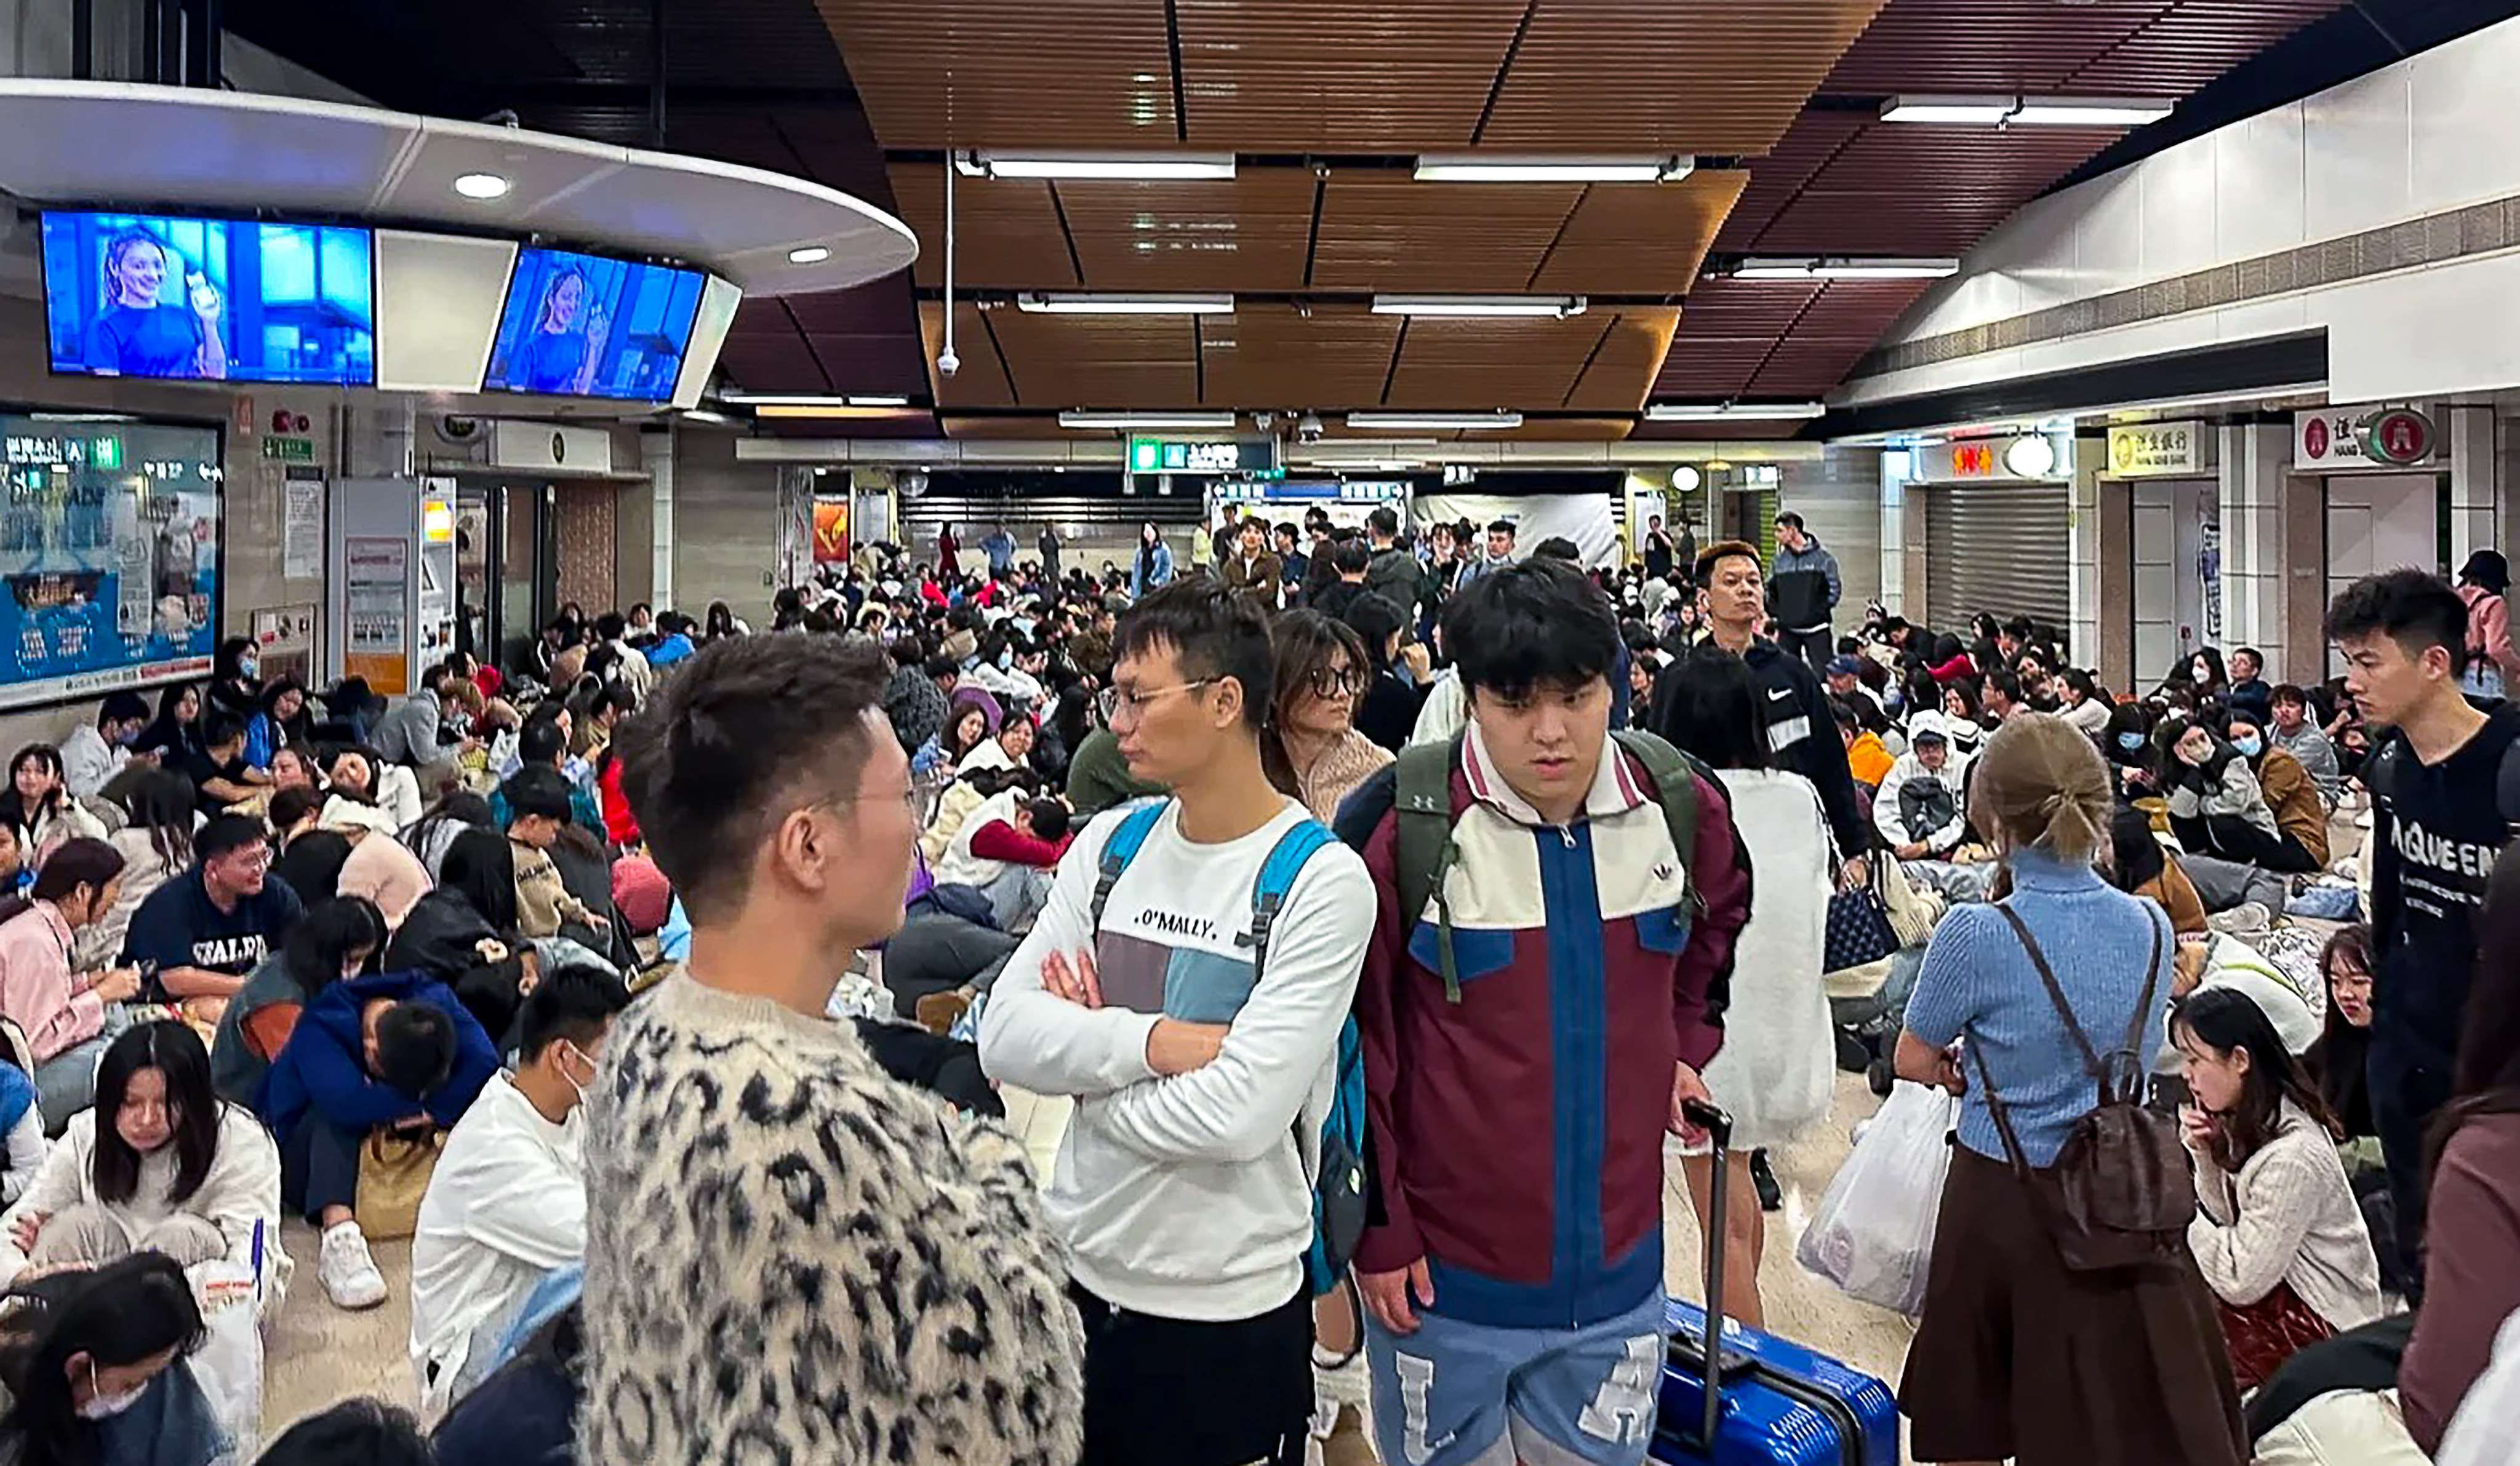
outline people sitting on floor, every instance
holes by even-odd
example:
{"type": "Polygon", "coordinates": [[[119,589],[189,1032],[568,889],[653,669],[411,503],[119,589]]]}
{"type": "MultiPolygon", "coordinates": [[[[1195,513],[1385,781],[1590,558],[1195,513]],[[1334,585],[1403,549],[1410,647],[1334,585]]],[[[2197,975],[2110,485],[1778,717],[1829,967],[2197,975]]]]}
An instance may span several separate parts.
{"type": "Polygon", "coordinates": [[[122,1005],[139,997],[144,984],[140,969],[126,965],[99,973],[76,973],[70,967],[73,934],[112,907],[122,868],[121,853],[105,841],[82,838],[70,841],[53,855],[27,894],[0,900],[0,1011],[23,1033],[35,1066],[33,1074],[46,1133],[56,1133],[92,1101],[96,1066],[111,1037],[125,1022],[122,1005]]]}
{"type": "Polygon", "coordinates": [[[2324,869],[2330,858],[2327,806],[2313,778],[2294,756],[2270,742],[2264,717],[2234,708],[2224,720],[2225,738],[2248,761],[2284,840],[2310,862],[2309,869],[2324,869]]]}
{"type": "Polygon", "coordinates": [[[190,783],[179,774],[163,769],[135,768],[126,774],[122,797],[129,819],[107,839],[124,858],[121,879],[110,911],[79,931],[74,947],[76,969],[92,970],[119,959],[131,920],[142,904],[158,888],[187,869],[194,860],[194,834],[198,816],[190,783]]]}
{"type": "Polygon", "coordinates": [[[257,966],[221,1016],[211,1047],[212,1083],[221,1095],[240,1104],[252,1105],[272,1061],[286,1045],[306,1004],[333,983],[372,973],[388,936],[381,912],[372,901],[352,896],[316,903],[291,931],[279,950],[257,966]]]}
{"type": "Polygon", "coordinates": [[[2193,1157],[2200,1213],[2188,1227],[2188,1248],[2214,1293],[2235,1381],[2243,1391],[2259,1385],[2295,1350],[2378,1317],[2383,1310],[2376,1256],[2336,1150],[2337,1123],[2261,1007],[2246,994],[2228,987],[2201,989],[2174,1001],[2171,1026],[2190,1099],[2180,1112],[2184,1139],[2193,1157]]]}
{"type": "MultiPolygon", "coordinates": [[[[412,1413],[373,1399],[353,1398],[296,1422],[271,1443],[257,1459],[254,1466],[341,1466],[352,1461],[364,1466],[452,1466],[447,1459],[434,1453],[412,1413]]],[[[507,1443],[500,1459],[505,1463],[543,1463],[556,1458],[535,1453],[513,1439],[507,1443]]]]}
{"type": "Polygon", "coordinates": [[[308,1002],[293,1033],[270,1068],[255,1107],[281,1145],[283,1199],[310,1223],[322,1228],[317,1274],[335,1306],[353,1311],[383,1303],[387,1290],[357,1216],[363,1150],[374,1133],[420,1138],[457,1124],[500,1065],[493,1042],[449,989],[425,974],[390,972],[337,982],[308,1002]]]}
{"type": "Polygon", "coordinates": [[[0,1418],[0,1459],[18,1462],[147,1463],[151,1466],[206,1466],[222,1458],[227,1445],[208,1399],[184,1361],[206,1338],[202,1314],[178,1263],[155,1251],[135,1254],[92,1270],[71,1269],[51,1274],[30,1285],[20,1308],[0,1323],[0,1381],[9,1399],[0,1418]]]}
{"type": "Polygon", "coordinates": [[[195,865],[158,889],[134,913],[125,937],[123,959],[153,967],[144,986],[145,1000],[179,1002],[193,1016],[209,1022],[303,912],[297,897],[285,880],[270,875],[271,851],[263,821],[253,817],[222,814],[209,820],[194,837],[195,865]]]}
{"type": "Polygon", "coordinates": [[[179,1021],[161,1020],[134,1026],[113,1041],[98,1069],[95,1106],[75,1115],[24,1192],[0,1218],[0,1286],[32,1268],[105,1264],[135,1251],[160,1252],[184,1267],[222,1257],[270,1278],[280,1252],[280,1163],[272,1139],[249,1110],[222,1101],[213,1090],[208,1053],[191,1027],[179,1021]]]}
{"type": "Polygon", "coordinates": [[[489,1371],[472,1363],[514,1323],[517,1309],[550,1270],[582,1261],[585,1244],[585,1195],[575,1128],[567,1123],[596,1077],[598,1060],[613,1020],[629,1002],[629,993],[616,979],[583,968],[557,972],[525,998],[517,1069],[494,1075],[448,1136],[429,1181],[413,1243],[411,1350],[425,1413],[439,1414],[489,1371]]]}
{"type": "Polygon", "coordinates": [[[486,1032],[501,1040],[510,1032],[524,991],[541,976],[537,955],[518,934],[517,883],[511,842],[487,829],[464,829],[446,849],[441,882],[419,904],[388,943],[381,965],[384,970],[423,972],[447,985],[486,1032]]]}
{"type": "Polygon", "coordinates": [[[2335,747],[2311,715],[2309,696],[2301,688],[2284,684],[2273,689],[2271,704],[2272,727],[2267,730],[2271,744],[2292,755],[2312,780],[2326,806],[2333,810],[2343,789],[2343,777],[2335,747]]]}
{"type": "Polygon", "coordinates": [[[375,903],[390,930],[398,926],[433,883],[425,865],[393,836],[363,823],[331,830],[320,825],[321,796],[311,788],[281,789],[271,797],[270,820],[281,851],[272,868],[308,906],[336,896],[355,896],[375,903]]]}
{"type": "Polygon", "coordinates": [[[2282,829],[2245,755],[2200,721],[2167,720],[2155,735],[2169,754],[2160,767],[2172,826],[2184,850],[2271,871],[2295,872],[2316,870],[2320,863],[2282,829]]]}
{"type": "Polygon", "coordinates": [[[2163,846],[2144,811],[2123,804],[2113,812],[2111,825],[2113,858],[2108,874],[2117,889],[2153,901],[2170,914],[2175,932],[2182,936],[2203,936],[2209,929],[2202,902],[2176,856],[2163,846]]]}
{"type": "Polygon", "coordinates": [[[608,926],[608,917],[578,899],[567,888],[550,851],[571,820],[571,789],[556,770],[528,767],[500,786],[510,814],[508,834],[516,879],[518,931],[529,940],[559,936],[564,922],[599,931],[608,926]]]}
{"type": "Polygon", "coordinates": [[[1015,932],[1025,929],[1047,901],[1052,875],[1072,841],[1068,810],[1058,798],[1049,796],[1031,797],[1019,786],[1010,785],[985,801],[965,821],[933,872],[936,882],[972,886],[987,898],[994,922],[1001,931],[1015,932]]]}

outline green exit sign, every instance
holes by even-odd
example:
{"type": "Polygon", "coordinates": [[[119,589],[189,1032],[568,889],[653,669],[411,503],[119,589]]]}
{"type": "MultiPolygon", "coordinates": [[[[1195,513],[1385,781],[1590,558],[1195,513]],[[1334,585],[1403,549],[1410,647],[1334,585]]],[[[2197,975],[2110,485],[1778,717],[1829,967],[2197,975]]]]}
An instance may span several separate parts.
{"type": "Polygon", "coordinates": [[[312,463],[315,457],[313,440],[308,437],[281,436],[267,436],[262,439],[262,457],[267,461],[297,463],[312,463]]]}
{"type": "Polygon", "coordinates": [[[1164,444],[1160,440],[1149,438],[1131,438],[1129,445],[1129,460],[1132,472],[1161,472],[1164,444]]]}
{"type": "Polygon", "coordinates": [[[120,469],[122,462],[122,444],[118,437],[108,436],[94,439],[90,443],[89,462],[93,466],[105,469],[120,469]]]}
{"type": "Polygon", "coordinates": [[[1132,436],[1128,446],[1129,470],[1134,473],[1184,472],[1229,474],[1264,474],[1280,468],[1277,439],[1270,436],[1178,439],[1132,436]]]}

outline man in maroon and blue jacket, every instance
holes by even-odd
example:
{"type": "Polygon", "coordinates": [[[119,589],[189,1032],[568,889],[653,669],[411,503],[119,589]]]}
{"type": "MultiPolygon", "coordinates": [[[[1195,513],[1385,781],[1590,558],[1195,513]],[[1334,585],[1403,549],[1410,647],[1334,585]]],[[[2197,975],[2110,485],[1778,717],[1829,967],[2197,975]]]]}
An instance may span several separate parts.
{"type": "Polygon", "coordinates": [[[1665,1132],[1686,1133],[1680,1101],[1706,1094],[1697,1073],[1718,1049],[1734,940],[1749,915],[1750,878],[1721,788],[1693,772],[1694,832],[1683,852],[1644,760],[1619,746],[1609,729],[1620,636],[1609,607],[1574,566],[1538,556],[1480,577],[1446,605],[1445,644],[1456,649],[1470,719],[1449,762],[1450,861],[1422,910],[1402,911],[1401,846],[1400,779],[1388,770],[1361,787],[1339,814],[1338,833],[1363,852],[1379,900],[1357,999],[1379,1200],[1354,1261],[1370,1315],[1367,1342],[1382,1458],[1415,1466],[1642,1462],[1650,1439],[1666,1328],[1661,1239],[1665,1132]]]}

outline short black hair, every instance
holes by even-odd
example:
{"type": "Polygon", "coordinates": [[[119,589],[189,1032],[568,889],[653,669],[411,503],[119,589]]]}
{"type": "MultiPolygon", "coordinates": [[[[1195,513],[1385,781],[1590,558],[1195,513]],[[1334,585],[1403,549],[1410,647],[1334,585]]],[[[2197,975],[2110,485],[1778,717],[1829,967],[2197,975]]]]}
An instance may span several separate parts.
{"type": "Polygon", "coordinates": [[[2001,628],[2002,632],[2018,641],[2027,642],[2033,639],[2035,629],[2034,624],[2027,615],[2016,615],[2004,623],[2001,628]]]}
{"type": "Polygon", "coordinates": [[[1149,594],[1117,619],[1113,636],[1114,660],[1141,657],[1159,648],[1170,648],[1187,680],[1233,678],[1241,687],[1243,726],[1256,733],[1263,727],[1275,695],[1275,656],[1266,612],[1213,577],[1173,581],[1149,594]]]}
{"type": "Polygon", "coordinates": [[[436,1454],[412,1412],[366,1397],[343,1400],[320,1413],[299,1420],[265,1447],[255,1466],[334,1466],[353,1460],[371,1466],[431,1466],[436,1454]]]}
{"type": "Polygon", "coordinates": [[[564,776],[548,767],[528,764],[502,783],[500,790],[508,805],[512,821],[533,815],[564,822],[572,817],[572,808],[569,785],[564,776]]]}
{"type": "Polygon", "coordinates": [[[96,721],[100,729],[110,723],[133,720],[147,721],[153,714],[148,701],[138,692],[124,689],[108,694],[101,703],[96,721]]]}
{"type": "Polygon", "coordinates": [[[1740,656],[1707,645],[1666,669],[1656,689],[1657,733],[1714,769],[1764,770],[1774,766],[1774,754],[1769,742],[1765,685],[1740,656]]]}
{"type": "Polygon", "coordinates": [[[1541,684],[1575,687],[1597,678],[1607,680],[1616,668],[1620,645],[1617,622],[1606,600],[1575,566],[1560,560],[1532,557],[1483,574],[1448,600],[1443,619],[1444,644],[1453,650],[1464,689],[1519,699],[1541,684]]]}
{"type": "Polygon", "coordinates": [[[2232,658],[2245,654],[2252,658],[2253,662],[2262,673],[2265,668],[2266,659],[2262,651],[2252,646],[2245,645],[2234,648],[2229,654],[2232,658]]]}
{"type": "Polygon", "coordinates": [[[1055,843],[1066,835],[1070,826],[1070,812],[1062,801],[1054,797],[1042,797],[1026,802],[1024,809],[1031,819],[1033,835],[1039,839],[1055,843]]]}
{"type": "Polygon", "coordinates": [[[1797,512],[1789,510],[1781,511],[1776,516],[1775,523],[1780,527],[1789,527],[1799,531],[1805,528],[1805,519],[1797,512]]]}
{"type": "Polygon", "coordinates": [[[252,816],[237,814],[223,814],[209,819],[194,836],[194,850],[198,859],[205,863],[253,844],[268,842],[268,831],[263,820],[252,816]]]}
{"type": "Polygon", "coordinates": [[[939,652],[926,658],[923,667],[924,674],[931,679],[953,676],[959,677],[962,668],[959,660],[945,653],[939,652]]]}
{"type": "Polygon", "coordinates": [[[1369,567],[1372,557],[1371,548],[1362,540],[1350,538],[1336,541],[1331,547],[1328,555],[1332,568],[1340,574],[1362,573],[1369,567]]]}
{"type": "Polygon", "coordinates": [[[1399,529],[1398,515],[1388,505],[1375,507],[1368,516],[1368,527],[1372,533],[1383,536],[1396,536],[1399,529]]]}
{"type": "Polygon", "coordinates": [[[1501,532],[1510,537],[1515,535],[1517,531],[1515,521],[1506,518],[1498,518],[1490,522],[1486,527],[1489,533],[1501,532]]]}
{"type": "Polygon", "coordinates": [[[2409,567],[2362,577],[2336,596],[2326,611],[2323,634],[2331,642],[2383,634],[2410,657],[2418,657],[2435,645],[2446,649],[2453,675],[2465,670],[2467,607],[2448,582],[2437,575],[2409,567]]]}
{"type": "Polygon", "coordinates": [[[389,1087],[411,1097],[429,1095],[451,1076],[457,1052],[456,1025],[446,1011],[431,1003],[414,999],[395,1002],[379,1017],[376,1036],[376,1076],[389,1087]]]}
{"type": "Polygon", "coordinates": [[[1532,555],[1581,563],[1581,553],[1579,548],[1571,539],[1561,536],[1550,536],[1539,542],[1531,551],[1532,555]]]}
{"type": "Polygon", "coordinates": [[[1708,584],[1715,566],[1724,558],[1739,556],[1750,559],[1754,568],[1764,573],[1765,568],[1763,558],[1757,547],[1743,540],[1729,539],[1716,541],[1706,546],[1697,556],[1694,567],[1694,580],[1701,585],[1708,584]]]}
{"type": "Polygon", "coordinates": [[[202,718],[202,746],[205,750],[219,747],[244,739],[247,731],[245,723],[234,715],[220,711],[212,711],[202,718]]]}
{"type": "Polygon", "coordinates": [[[760,841],[794,810],[816,801],[854,796],[875,736],[890,738],[888,723],[878,734],[864,714],[880,710],[889,665],[872,643],[761,636],[722,639],[702,647],[614,734],[623,786],[652,857],[694,916],[723,917],[743,898],[760,841]]]}
{"type": "Polygon", "coordinates": [[[2001,693],[2009,704],[2021,704],[2026,697],[2018,675],[2012,671],[1999,668],[1985,678],[1985,690],[2001,693]]]}
{"type": "Polygon", "coordinates": [[[520,763],[526,767],[548,767],[557,763],[567,748],[567,738],[560,728],[556,718],[537,718],[527,722],[518,735],[518,754],[520,763]]]}
{"type": "Polygon", "coordinates": [[[1373,670],[1380,671],[1388,665],[1387,649],[1393,634],[1409,625],[1407,612],[1389,598],[1377,592],[1368,592],[1352,599],[1342,612],[1339,620],[1355,633],[1364,646],[1368,661],[1373,670]]]}
{"type": "Polygon", "coordinates": [[[2291,684],[2283,684],[2275,687],[2271,693],[2270,704],[2288,702],[2308,707],[2311,699],[2307,691],[2299,686],[2291,684]]]}
{"type": "Polygon", "coordinates": [[[277,791],[272,795],[269,805],[269,818],[274,824],[284,829],[293,825],[320,807],[325,796],[310,786],[293,786],[277,791]]]}
{"type": "Polygon", "coordinates": [[[615,612],[606,612],[598,617],[595,624],[599,638],[607,642],[618,640],[626,630],[627,624],[623,616],[615,612]]]}
{"type": "Polygon", "coordinates": [[[541,1055],[555,1040],[565,1039],[585,1050],[601,1037],[608,1023],[627,1007],[631,996],[621,980],[591,966],[564,967],[545,977],[523,1000],[518,1015],[519,1054],[527,1062],[541,1055]]]}

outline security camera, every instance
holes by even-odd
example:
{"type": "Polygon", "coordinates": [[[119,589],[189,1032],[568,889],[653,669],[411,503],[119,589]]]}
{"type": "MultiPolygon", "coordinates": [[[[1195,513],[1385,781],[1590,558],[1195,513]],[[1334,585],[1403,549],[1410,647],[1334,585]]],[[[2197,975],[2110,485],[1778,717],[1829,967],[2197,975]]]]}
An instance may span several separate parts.
{"type": "Polygon", "coordinates": [[[1275,413],[1267,411],[1258,411],[1251,415],[1252,425],[1255,431],[1266,433],[1273,429],[1275,422],[1275,413]]]}
{"type": "Polygon", "coordinates": [[[936,365],[940,377],[950,378],[958,373],[961,363],[959,355],[949,348],[941,353],[937,358],[936,365]]]}
{"type": "Polygon", "coordinates": [[[1317,413],[1306,412],[1300,417],[1297,423],[1297,436],[1299,441],[1306,444],[1318,443],[1322,440],[1324,432],[1323,421],[1317,413]]]}

